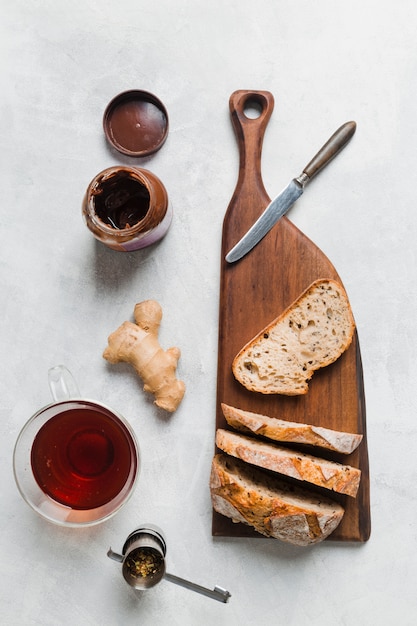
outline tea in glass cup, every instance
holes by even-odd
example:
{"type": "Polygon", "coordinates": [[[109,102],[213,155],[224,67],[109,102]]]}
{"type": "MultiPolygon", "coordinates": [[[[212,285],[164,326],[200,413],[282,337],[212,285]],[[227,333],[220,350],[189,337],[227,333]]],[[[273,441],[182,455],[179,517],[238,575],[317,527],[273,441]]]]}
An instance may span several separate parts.
{"type": "Polygon", "coordinates": [[[36,413],[23,428],[16,443],[14,454],[14,471],[17,485],[23,497],[32,508],[46,519],[55,523],[68,526],[91,525],[103,521],[116,513],[132,494],[140,468],[139,447],[132,429],[123,417],[102,403],[94,401],[70,397],[69,387],[73,391],[75,386],[67,369],[60,366],[49,371],[50,386],[56,402],[45,407],[36,413]]]}

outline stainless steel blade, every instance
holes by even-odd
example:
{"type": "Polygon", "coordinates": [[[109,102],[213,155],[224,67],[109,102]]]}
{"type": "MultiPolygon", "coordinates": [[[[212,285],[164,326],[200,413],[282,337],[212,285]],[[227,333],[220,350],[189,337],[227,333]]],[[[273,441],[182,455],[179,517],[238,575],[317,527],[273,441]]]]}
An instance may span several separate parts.
{"type": "Polygon", "coordinates": [[[303,186],[294,178],[281,193],[274,199],[270,203],[258,219],[243,237],[229,252],[225,257],[227,262],[231,263],[237,261],[250,251],[269,231],[281,217],[283,217],[294,203],[303,194],[303,186]]]}
{"type": "Polygon", "coordinates": [[[251,228],[226,256],[226,261],[231,263],[241,258],[255,246],[287,211],[303,192],[304,186],[326,166],[348,143],[356,130],[356,123],[352,121],[344,124],[332,135],[303,170],[300,176],[292,180],[289,184],[269,205],[251,228]]]}

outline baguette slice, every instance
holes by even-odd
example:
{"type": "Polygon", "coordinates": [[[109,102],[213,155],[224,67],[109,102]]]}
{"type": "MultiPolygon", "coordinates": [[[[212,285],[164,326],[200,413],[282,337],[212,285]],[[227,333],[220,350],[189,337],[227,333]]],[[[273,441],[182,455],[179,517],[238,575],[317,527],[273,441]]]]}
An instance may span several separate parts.
{"type": "Polygon", "coordinates": [[[277,478],[268,476],[260,470],[223,454],[218,454],[213,457],[210,480],[210,488],[212,503],[214,510],[236,522],[240,522],[250,525],[258,532],[268,537],[273,537],[292,544],[303,546],[315,544],[323,540],[331,534],[339,524],[344,514],[343,507],[327,498],[317,497],[302,489],[288,485],[277,478]]]}
{"type": "Polygon", "coordinates": [[[298,423],[267,416],[232,407],[222,402],[221,406],[223,413],[228,424],[235,429],[245,433],[252,433],[256,435],[261,435],[275,441],[297,443],[316,446],[345,454],[350,454],[358,447],[363,438],[361,434],[348,433],[311,425],[298,423]]]}
{"type": "Polygon", "coordinates": [[[266,394],[301,395],[308,392],[308,383],[315,371],[336,361],[351,343],[355,325],[348,298],[342,286],[331,279],[319,279],[311,284],[286,310],[243,347],[233,360],[232,368],[235,378],[249,390],[266,394]]]}
{"type": "Polygon", "coordinates": [[[259,441],[247,436],[222,429],[218,429],[216,433],[216,445],[225,453],[262,468],[266,469],[340,493],[355,497],[359,487],[361,473],[359,469],[327,460],[272,444],[259,441]]]}

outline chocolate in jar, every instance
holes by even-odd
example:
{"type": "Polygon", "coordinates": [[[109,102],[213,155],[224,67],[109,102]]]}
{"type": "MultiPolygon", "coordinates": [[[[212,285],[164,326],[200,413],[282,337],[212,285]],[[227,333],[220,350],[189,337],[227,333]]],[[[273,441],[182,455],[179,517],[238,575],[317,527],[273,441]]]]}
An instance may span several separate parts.
{"type": "Polygon", "coordinates": [[[95,238],[114,250],[123,251],[131,251],[146,247],[161,239],[166,233],[172,220],[172,211],[166,189],[158,177],[150,171],[138,167],[116,166],[103,170],[89,184],[84,197],[82,211],[86,223],[95,238]]]}

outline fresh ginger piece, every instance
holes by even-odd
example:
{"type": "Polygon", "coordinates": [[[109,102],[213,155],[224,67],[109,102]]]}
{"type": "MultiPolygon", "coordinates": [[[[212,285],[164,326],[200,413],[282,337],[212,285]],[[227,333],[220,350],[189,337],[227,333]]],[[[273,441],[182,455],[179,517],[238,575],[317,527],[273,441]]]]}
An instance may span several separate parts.
{"type": "Polygon", "coordinates": [[[176,378],[176,370],[181,351],[174,346],[165,351],[161,348],[158,338],[159,328],[162,317],[162,309],[157,301],[149,300],[136,304],[134,311],[135,323],[126,321],[114,332],[108,337],[108,345],[103,354],[104,358],[111,363],[126,362],[131,363],[144,384],[144,391],[154,394],[155,398],[155,405],[172,413],[177,409],[185,393],[185,383],[176,378]]]}

